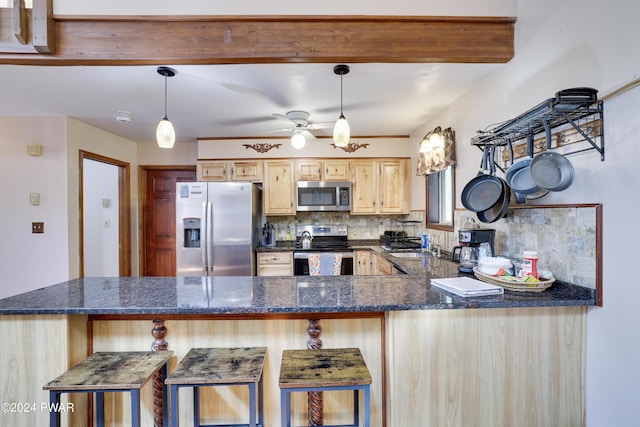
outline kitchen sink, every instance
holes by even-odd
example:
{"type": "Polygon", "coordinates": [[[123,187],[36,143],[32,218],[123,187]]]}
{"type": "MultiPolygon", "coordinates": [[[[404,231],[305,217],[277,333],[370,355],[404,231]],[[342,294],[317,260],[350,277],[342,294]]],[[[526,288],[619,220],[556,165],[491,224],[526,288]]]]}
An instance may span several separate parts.
{"type": "Polygon", "coordinates": [[[420,252],[397,252],[393,253],[390,253],[391,256],[399,258],[420,258],[425,256],[427,255],[420,252]]]}

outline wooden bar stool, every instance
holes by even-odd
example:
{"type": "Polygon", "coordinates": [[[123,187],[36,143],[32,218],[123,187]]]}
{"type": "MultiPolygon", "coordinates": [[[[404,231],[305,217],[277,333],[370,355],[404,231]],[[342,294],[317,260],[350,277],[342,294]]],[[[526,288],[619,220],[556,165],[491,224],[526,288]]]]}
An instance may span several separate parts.
{"type": "MultiPolygon", "coordinates": [[[[88,392],[96,395],[96,421],[98,427],[102,427],[104,423],[104,392],[131,392],[131,410],[132,426],[136,427],[140,426],[140,390],[160,369],[163,380],[166,376],[166,363],[173,353],[170,351],[150,352],[98,352],[93,354],[44,386],[43,389],[50,391],[50,427],[56,427],[60,426],[60,411],[54,410],[60,406],[60,397],[62,393],[69,393],[88,392]]],[[[165,425],[168,418],[166,408],[166,387],[163,387],[163,414],[165,425]]]]}
{"type": "Polygon", "coordinates": [[[319,392],[333,390],[354,390],[354,421],[350,427],[359,427],[359,391],[363,390],[363,427],[370,427],[370,393],[371,375],[358,348],[341,348],[337,349],[289,350],[283,351],[279,383],[281,391],[281,427],[291,427],[291,392],[319,392]]]}
{"type": "Polygon", "coordinates": [[[208,424],[206,427],[221,426],[252,427],[263,426],[263,395],[262,374],[266,352],[266,347],[252,347],[248,348],[197,348],[191,349],[165,381],[170,388],[171,412],[172,427],[178,427],[178,389],[182,387],[193,387],[193,403],[194,427],[205,427],[200,424],[199,401],[199,387],[228,386],[248,386],[249,392],[249,405],[250,411],[248,424],[208,424]]]}

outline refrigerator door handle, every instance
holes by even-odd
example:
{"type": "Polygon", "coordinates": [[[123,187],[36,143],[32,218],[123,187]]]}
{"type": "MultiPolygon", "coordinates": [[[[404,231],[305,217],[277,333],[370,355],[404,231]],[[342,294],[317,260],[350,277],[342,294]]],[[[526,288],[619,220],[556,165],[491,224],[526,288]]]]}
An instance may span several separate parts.
{"type": "Polygon", "coordinates": [[[207,273],[213,271],[213,211],[212,202],[206,202],[207,210],[206,219],[207,223],[206,246],[206,257],[207,255],[206,264],[206,269],[207,273]]]}
{"type": "Polygon", "coordinates": [[[206,220],[207,216],[207,203],[203,201],[202,206],[202,224],[201,237],[202,241],[201,248],[201,254],[202,262],[201,266],[205,272],[207,270],[207,266],[206,262],[207,256],[206,257],[207,247],[207,224],[206,220]]]}

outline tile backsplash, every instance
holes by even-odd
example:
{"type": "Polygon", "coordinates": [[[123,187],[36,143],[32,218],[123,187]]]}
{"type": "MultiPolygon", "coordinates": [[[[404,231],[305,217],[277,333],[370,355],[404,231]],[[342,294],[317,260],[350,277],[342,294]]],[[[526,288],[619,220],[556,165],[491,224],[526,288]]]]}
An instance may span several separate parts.
{"type": "MultiPolygon", "coordinates": [[[[473,212],[458,209],[455,214],[455,229],[462,228],[467,218],[474,218],[479,227],[495,229],[495,255],[515,259],[521,258],[523,250],[534,250],[538,252],[538,268],[550,270],[556,279],[594,289],[596,288],[597,246],[597,208],[593,206],[539,206],[528,208],[510,209],[506,217],[492,224],[480,223],[473,212]]],[[[457,234],[452,238],[457,241],[457,234]]]]}
{"type": "MultiPolygon", "coordinates": [[[[538,207],[510,209],[506,217],[492,224],[480,223],[474,213],[460,208],[454,212],[454,232],[435,230],[427,230],[433,243],[439,244],[442,250],[449,252],[458,244],[457,232],[469,218],[473,218],[479,227],[495,229],[495,255],[515,259],[521,258],[522,250],[536,250],[539,256],[538,267],[551,271],[556,279],[594,289],[596,285],[596,267],[597,263],[596,242],[597,231],[596,206],[582,206],[538,207]]],[[[296,216],[274,217],[267,218],[275,227],[277,240],[284,241],[289,226],[293,235],[296,224],[331,223],[347,224],[349,228],[349,240],[378,240],[380,235],[386,230],[405,230],[408,236],[419,236],[424,222],[424,212],[414,211],[407,215],[353,215],[343,212],[300,212],[296,216]],[[417,221],[417,224],[401,221],[417,221]]]]}

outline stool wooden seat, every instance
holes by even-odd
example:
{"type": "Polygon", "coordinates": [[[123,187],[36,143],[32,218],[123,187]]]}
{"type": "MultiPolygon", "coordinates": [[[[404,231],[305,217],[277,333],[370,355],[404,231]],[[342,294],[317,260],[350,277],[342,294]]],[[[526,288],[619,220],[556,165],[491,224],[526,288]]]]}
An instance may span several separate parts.
{"type": "MultiPolygon", "coordinates": [[[[96,422],[99,427],[104,425],[104,392],[131,392],[131,410],[132,426],[140,426],[140,390],[152,377],[157,371],[161,371],[163,380],[166,376],[166,363],[173,353],[170,351],[150,352],[97,352],[45,385],[42,389],[50,391],[50,408],[57,408],[60,404],[60,397],[62,393],[90,392],[96,395],[96,422]]],[[[60,412],[53,409],[50,413],[50,427],[56,427],[60,425],[60,412]]],[[[167,421],[166,398],[162,400],[165,407],[162,415],[167,421]]]]}
{"type": "MultiPolygon", "coordinates": [[[[194,426],[206,427],[200,423],[198,387],[206,386],[248,386],[250,411],[248,424],[224,424],[224,426],[241,426],[252,427],[263,426],[263,395],[262,374],[266,352],[266,347],[251,347],[247,348],[192,348],[164,382],[170,387],[171,413],[172,427],[178,427],[178,389],[182,387],[193,387],[194,426]]],[[[208,424],[207,427],[218,426],[223,424],[208,424]]]]}
{"type": "Polygon", "coordinates": [[[282,427],[291,427],[291,392],[317,392],[333,390],[354,390],[354,423],[349,426],[359,427],[359,390],[363,390],[363,426],[370,427],[370,392],[371,376],[359,348],[340,348],[339,349],[283,350],[279,384],[281,391],[281,417],[282,427]]]}

